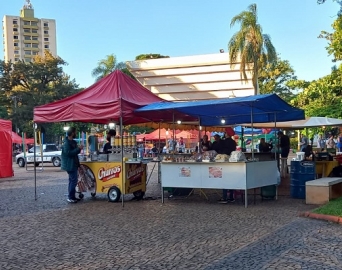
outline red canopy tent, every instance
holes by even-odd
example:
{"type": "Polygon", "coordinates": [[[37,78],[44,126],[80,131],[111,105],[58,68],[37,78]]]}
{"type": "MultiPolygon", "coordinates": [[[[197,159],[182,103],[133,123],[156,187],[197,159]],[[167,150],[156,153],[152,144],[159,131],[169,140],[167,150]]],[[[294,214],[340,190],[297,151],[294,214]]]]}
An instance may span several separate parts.
{"type": "Polygon", "coordinates": [[[13,176],[12,157],[12,138],[11,134],[12,130],[12,122],[10,121],[0,119],[0,178],[9,177],[13,176]]]}
{"type": "MultiPolygon", "coordinates": [[[[12,132],[12,143],[21,144],[23,143],[23,138],[14,132],[12,132]]],[[[34,139],[32,138],[28,139],[30,138],[25,138],[24,140],[24,144],[32,144],[34,143],[34,139]]]]}
{"type": "Polygon", "coordinates": [[[142,86],[141,84],[120,71],[116,70],[88,88],[76,94],[61,100],[34,108],[34,122],[69,122],[73,121],[80,122],[86,122],[102,124],[107,124],[112,121],[119,123],[122,116],[122,121],[124,125],[148,122],[145,118],[134,116],[134,110],[151,103],[164,101],[142,86]]]}

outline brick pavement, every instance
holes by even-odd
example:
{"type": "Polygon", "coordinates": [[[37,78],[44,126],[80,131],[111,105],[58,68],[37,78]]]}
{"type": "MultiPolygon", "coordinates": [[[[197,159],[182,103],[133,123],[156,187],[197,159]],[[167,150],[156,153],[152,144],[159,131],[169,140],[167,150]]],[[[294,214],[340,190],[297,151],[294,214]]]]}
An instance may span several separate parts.
{"type": "MultiPolygon", "coordinates": [[[[52,167],[38,174],[38,201],[34,200],[34,184],[31,173],[25,173],[23,169],[15,168],[16,176],[12,179],[0,179],[0,269],[342,269],[342,257],[341,253],[342,231],[341,226],[320,221],[298,218],[298,213],[312,208],[301,201],[281,196],[278,201],[259,201],[245,210],[241,201],[228,205],[216,204],[214,192],[209,202],[198,196],[182,199],[167,200],[163,206],[159,200],[129,201],[131,197],[127,195],[124,209],[119,203],[108,203],[104,194],[93,199],[87,194],[84,201],[74,205],[65,202],[67,185],[65,173],[52,167]]],[[[161,196],[155,174],[151,179],[147,196],[156,197],[161,196]]]]}

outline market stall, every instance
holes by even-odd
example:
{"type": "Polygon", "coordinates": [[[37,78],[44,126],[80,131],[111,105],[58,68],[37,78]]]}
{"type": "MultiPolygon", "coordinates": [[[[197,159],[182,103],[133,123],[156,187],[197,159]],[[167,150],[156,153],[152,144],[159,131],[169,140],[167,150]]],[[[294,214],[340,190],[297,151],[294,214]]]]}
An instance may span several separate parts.
{"type": "MultiPolygon", "coordinates": [[[[88,156],[81,157],[81,166],[79,172],[81,176],[79,183],[80,192],[90,191],[93,197],[98,192],[107,193],[109,201],[118,201],[121,195],[131,193],[140,198],[146,189],[146,164],[142,161],[138,161],[136,157],[136,140],[135,136],[125,135],[123,131],[123,125],[142,123],[148,121],[143,117],[135,115],[134,110],[150,103],[163,101],[146,89],[137,82],[120,71],[115,71],[88,88],[74,95],[59,101],[34,108],[34,123],[55,122],[88,122],[96,124],[116,124],[117,136],[111,138],[112,152],[111,154],[101,156],[98,152],[90,152],[88,156]]],[[[122,195],[122,204],[124,199],[122,195]]]]}
{"type": "Polygon", "coordinates": [[[11,177],[13,176],[12,157],[12,139],[11,135],[12,131],[12,122],[8,120],[4,120],[0,119],[0,178],[11,177]]]}
{"type": "MultiPolygon", "coordinates": [[[[162,188],[178,187],[198,188],[203,189],[207,188],[230,189],[243,189],[246,195],[248,189],[278,184],[278,170],[276,161],[260,161],[255,158],[252,151],[252,156],[249,161],[244,157],[237,159],[233,158],[225,159],[219,163],[211,158],[207,159],[198,159],[193,162],[185,160],[176,160],[171,156],[163,161],[161,167],[161,178],[162,188]]],[[[276,95],[261,95],[242,98],[222,99],[218,100],[198,101],[166,103],[162,103],[151,104],[136,110],[141,115],[146,117],[150,115],[152,121],[158,121],[158,118],[163,119],[175,119],[174,112],[183,114],[198,117],[201,126],[221,126],[241,124],[247,122],[253,123],[269,121],[284,121],[304,119],[304,111],[293,107],[288,104],[276,95]]],[[[245,207],[247,207],[248,201],[247,195],[245,198],[245,207]]],[[[162,189],[162,197],[164,196],[162,189]]]]}

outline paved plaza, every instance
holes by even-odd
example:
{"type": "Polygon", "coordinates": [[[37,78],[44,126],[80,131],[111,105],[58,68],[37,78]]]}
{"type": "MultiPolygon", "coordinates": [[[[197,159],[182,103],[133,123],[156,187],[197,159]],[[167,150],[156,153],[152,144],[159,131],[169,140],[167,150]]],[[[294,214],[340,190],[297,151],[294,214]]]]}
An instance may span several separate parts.
{"type": "Polygon", "coordinates": [[[148,185],[147,200],[134,201],[130,195],[125,196],[124,208],[118,203],[107,203],[106,195],[102,194],[93,199],[87,194],[82,202],[71,204],[66,203],[67,184],[66,173],[57,168],[47,166],[43,172],[37,172],[37,200],[35,201],[33,173],[14,165],[15,177],[8,179],[0,179],[0,269],[156,269],[330,269],[342,269],[342,229],[341,225],[298,217],[298,213],[312,209],[301,200],[292,199],[286,196],[280,196],[278,201],[261,201],[258,196],[255,206],[250,195],[250,205],[246,210],[241,201],[226,205],[217,204],[218,196],[216,192],[209,193],[209,202],[196,193],[188,198],[166,199],[165,204],[161,204],[160,189],[155,172],[148,185]]]}

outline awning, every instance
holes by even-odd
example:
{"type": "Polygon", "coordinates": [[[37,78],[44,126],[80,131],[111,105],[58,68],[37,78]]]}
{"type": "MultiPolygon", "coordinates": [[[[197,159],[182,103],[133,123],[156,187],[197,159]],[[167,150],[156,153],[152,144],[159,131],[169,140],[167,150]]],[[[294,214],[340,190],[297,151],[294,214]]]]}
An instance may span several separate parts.
{"type": "Polygon", "coordinates": [[[291,106],[275,94],[262,95],[234,98],[199,101],[179,102],[160,102],[151,104],[135,110],[138,114],[155,122],[163,121],[172,121],[174,112],[176,115],[175,121],[182,120],[182,116],[186,117],[189,116],[198,117],[202,126],[213,126],[234,125],[248,123],[279,122],[295,120],[300,120],[305,118],[303,110],[291,106]]]}

